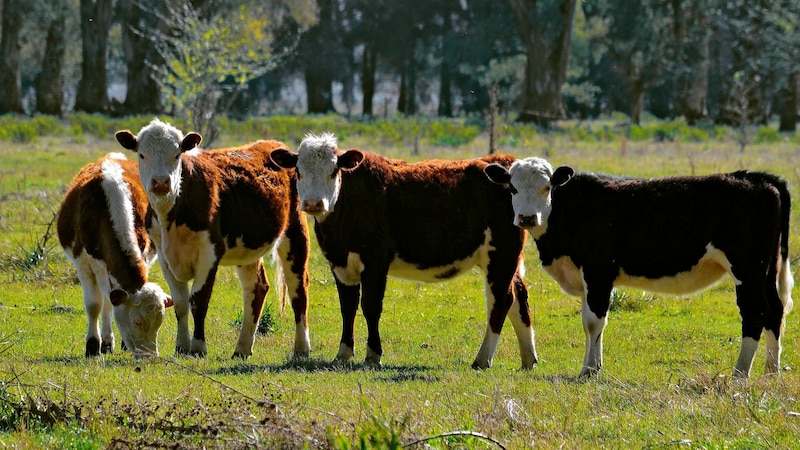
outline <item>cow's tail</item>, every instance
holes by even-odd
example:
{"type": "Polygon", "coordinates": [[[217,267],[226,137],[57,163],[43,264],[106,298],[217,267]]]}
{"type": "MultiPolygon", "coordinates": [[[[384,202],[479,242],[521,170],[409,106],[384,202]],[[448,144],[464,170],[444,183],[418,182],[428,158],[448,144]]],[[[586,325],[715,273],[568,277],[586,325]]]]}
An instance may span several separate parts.
{"type": "Polygon", "coordinates": [[[781,217],[780,254],[778,258],[778,277],[777,284],[779,296],[784,306],[784,315],[791,311],[793,304],[791,293],[794,283],[790,265],[789,252],[789,234],[790,228],[791,196],[785,181],[781,180],[774,184],[780,193],[781,213],[781,217]]]}
{"type": "Polygon", "coordinates": [[[280,303],[280,312],[283,313],[289,295],[285,277],[286,271],[291,269],[286,266],[292,263],[280,254],[281,241],[272,247],[273,249],[272,254],[273,264],[275,268],[275,276],[274,285],[275,291],[278,296],[280,303]]]}

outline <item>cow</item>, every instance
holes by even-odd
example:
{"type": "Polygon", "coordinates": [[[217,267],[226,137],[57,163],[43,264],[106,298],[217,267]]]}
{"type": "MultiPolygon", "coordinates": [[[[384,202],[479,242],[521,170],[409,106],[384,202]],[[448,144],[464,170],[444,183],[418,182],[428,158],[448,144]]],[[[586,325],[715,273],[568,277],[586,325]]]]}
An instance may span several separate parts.
{"type": "Polygon", "coordinates": [[[295,326],[294,358],[307,357],[311,351],[307,321],[309,280],[307,270],[310,245],[306,220],[300,211],[293,170],[288,172],[271,165],[269,156],[272,151],[287,148],[282,142],[263,140],[239,147],[205,151],[200,149],[201,135],[195,132],[185,134],[177,128],[156,118],[134,135],[130,130],[120,130],[114,135],[121,146],[138,154],[140,176],[149,201],[148,230],[154,238],[174,302],[178,326],[175,354],[202,357],[207,355],[205,321],[215,279],[219,266],[236,266],[243,296],[243,322],[233,357],[245,359],[252,355],[253,344],[269,285],[262,258],[272,249],[277,265],[276,287],[283,307],[288,294],[294,312],[295,326]],[[195,329],[190,338],[188,318],[190,304],[195,329]]]}
{"type": "Polygon", "coordinates": [[[82,288],[84,305],[88,321],[85,349],[85,357],[114,352],[115,338],[111,321],[112,311],[125,346],[137,356],[158,356],[158,331],[164,320],[165,308],[172,306],[172,300],[157,284],[147,281],[148,269],[153,262],[157,253],[145,229],[147,198],[139,180],[137,164],[120,153],[112,153],[84,166],[75,177],[68,189],[59,211],[57,221],[57,234],[66,257],[75,268],[82,288]],[[98,319],[102,316],[102,329],[98,319]]]}
{"type": "Polygon", "coordinates": [[[357,149],[340,150],[332,133],[306,134],[296,153],[284,149],[272,151],[271,158],[278,166],[297,171],[301,209],[314,218],[314,226],[319,245],[331,268],[338,292],[342,317],[342,335],[336,361],[351,361],[354,356],[354,322],[360,301],[368,331],[365,364],[380,366],[383,353],[379,330],[379,326],[388,275],[425,282],[442,282],[478,266],[484,273],[488,323],[483,342],[472,366],[477,369],[490,368],[504,321],[513,305],[514,309],[509,316],[518,338],[523,368],[529,369],[537,362],[527,292],[522,276],[525,233],[511,223],[513,213],[509,193],[487,181],[481,170],[490,162],[510,164],[512,158],[504,156],[463,161],[428,161],[411,164],[357,149]]]}
{"type": "Polygon", "coordinates": [[[616,285],[672,294],[691,294],[713,285],[727,274],[733,278],[742,324],[741,348],[734,370],[734,376],[745,378],[749,376],[762,331],[766,342],[766,373],[777,373],[780,367],[781,339],[785,316],[792,308],[791,290],[793,283],[788,252],[790,207],[791,201],[787,183],[772,174],[745,171],[699,176],[680,176],[650,179],[617,177],[576,171],[567,165],[555,169],[544,159],[533,157],[515,161],[510,168],[495,164],[486,167],[485,172],[490,179],[513,192],[514,224],[530,232],[534,239],[545,271],[570,295],[582,297],[582,317],[586,340],[586,349],[580,378],[598,373],[602,365],[602,335],[607,322],[612,290],[616,285]]]}

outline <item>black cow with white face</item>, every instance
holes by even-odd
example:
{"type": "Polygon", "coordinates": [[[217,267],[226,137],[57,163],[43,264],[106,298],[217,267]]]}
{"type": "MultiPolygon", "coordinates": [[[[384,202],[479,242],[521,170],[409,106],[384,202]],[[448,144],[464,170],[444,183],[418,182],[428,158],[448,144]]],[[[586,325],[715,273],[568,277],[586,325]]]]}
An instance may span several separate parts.
{"type": "Polygon", "coordinates": [[[534,157],[515,161],[509,169],[497,164],[488,165],[484,172],[494,182],[508,187],[513,192],[514,224],[530,231],[535,240],[544,268],[568,294],[583,297],[582,316],[586,339],[586,351],[581,377],[600,371],[602,364],[602,334],[606,325],[612,289],[619,285],[672,294],[686,294],[706,289],[727,274],[733,278],[742,321],[742,344],[734,375],[748,377],[763,329],[767,348],[766,373],[778,372],[780,365],[780,338],[784,329],[784,318],[792,306],[791,291],[793,282],[788,255],[789,222],[791,198],[786,183],[775,175],[747,171],[703,176],[670,177],[653,179],[623,178],[577,172],[565,165],[554,170],[546,160],[534,157]]]}

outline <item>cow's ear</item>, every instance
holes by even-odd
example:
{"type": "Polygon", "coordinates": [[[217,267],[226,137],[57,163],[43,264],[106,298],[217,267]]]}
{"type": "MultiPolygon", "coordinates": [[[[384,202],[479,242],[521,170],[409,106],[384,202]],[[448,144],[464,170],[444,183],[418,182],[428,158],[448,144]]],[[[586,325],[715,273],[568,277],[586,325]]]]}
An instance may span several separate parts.
{"type": "Polygon", "coordinates": [[[357,149],[351,149],[344,152],[338,156],[337,161],[337,166],[341,168],[341,169],[350,170],[354,169],[360,165],[364,158],[364,153],[357,149]]]}
{"type": "Polygon", "coordinates": [[[169,308],[175,305],[174,304],[172,297],[167,297],[165,300],[164,304],[165,308],[169,308]]]}
{"type": "Polygon", "coordinates": [[[128,150],[135,151],[138,143],[137,138],[130,130],[125,129],[115,132],[115,137],[119,144],[124,148],[128,150]]]}
{"type": "Polygon", "coordinates": [[[493,183],[501,185],[505,185],[510,183],[511,176],[509,171],[501,165],[496,163],[488,164],[484,169],[484,173],[493,183]]]}
{"type": "Polygon", "coordinates": [[[565,184],[573,177],[575,173],[574,169],[568,166],[561,166],[556,169],[551,178],[551,185],[556,186],[561,186],[565,184]]]}
{"type": "Polygon", "coordinates": [[[127,292],[121,289],[114,289],[109,293],[110,300],[113,306],[118,306],[127,301],[128,297],[127,292]]]}
{"type": "Polygon", "coordinates": [[[180,146],[181,151],[183,152],[191,150],[199,146],[202,141],[202,137],[199,133],[195,132],[189,132],[184,138],[181,143],[180,146]]]}
{"type": "Polygon", "coordinates": [[[278,166],[285,169],[291,169],[296,167],[298,158],[298,155],[286,149],[280,148],[271,151],[270,156],[271,161],[278,166]]]}

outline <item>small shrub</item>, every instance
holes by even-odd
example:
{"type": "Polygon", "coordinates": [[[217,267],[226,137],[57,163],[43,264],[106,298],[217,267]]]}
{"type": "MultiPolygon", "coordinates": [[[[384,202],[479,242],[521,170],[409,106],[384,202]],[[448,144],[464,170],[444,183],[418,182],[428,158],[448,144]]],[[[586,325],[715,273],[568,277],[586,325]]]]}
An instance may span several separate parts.
{"type": "Polygon", "coordinates": [[[755,143],[762,144],[767,144],[778,143],[783,141],[783,137],[777,129],[771,127],[765,126],[760,126],[757,131],[753,139],[755,143]]]}
{"type": "MultiPolygon", "coordinates": [[[[280,325],[272,303],[266,302],[257,328],[257,333],[261,335],[268,335],[276,331],[280,325]]],[[[235,318],[229,323],[233,327],[241,327],[243,320],[243,312],[240,310],[235,318]]]]}

